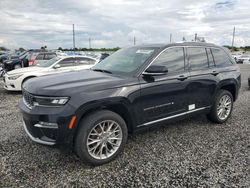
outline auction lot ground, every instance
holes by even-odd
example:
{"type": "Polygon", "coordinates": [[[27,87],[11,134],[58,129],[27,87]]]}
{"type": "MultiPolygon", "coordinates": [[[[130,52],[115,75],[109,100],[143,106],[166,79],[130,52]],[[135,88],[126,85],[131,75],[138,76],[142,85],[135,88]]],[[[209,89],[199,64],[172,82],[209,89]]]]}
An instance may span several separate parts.
{"type": "Polygon", "coordinates": [[[25,133],[22,124],[22,117],[19,111],[17,104],[21,94],[19,93],[7,92],[3,90],[3,84],[0,80],[0,187],[117,187],[181,187],[185,186],[194,187],[250,187],[250,91],[247,85],[247,78],[250,73],[250,65],[241,65],[242,79],[242,85],[239,97],[235,104],[232,116],[226,124],[222,125],[212,124],[206,119],[205,115],[191,118],[164,126],[138,134],[130,136],[124,153],[111,163],[97,167],[86,166],[70,151],[62,151],[55,148],[39,145],[32,142],[25,133]]]}

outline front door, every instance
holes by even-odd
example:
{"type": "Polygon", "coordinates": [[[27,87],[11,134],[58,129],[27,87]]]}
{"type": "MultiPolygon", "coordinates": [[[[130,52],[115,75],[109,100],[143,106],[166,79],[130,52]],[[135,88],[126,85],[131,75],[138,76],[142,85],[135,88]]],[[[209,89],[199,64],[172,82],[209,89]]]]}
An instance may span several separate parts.
{"type": "Polygon", "coordinates": [[[170,119],[185,113],[188,109],[188,87],[190,78],[189,77],[189,72],[185,68],[185,55],[183,47],[171,47],[162,52],[153,62],[151,65],[161,65],[165,66],[168,70],[166,75],[148,77],[143,75],[139,78],[141,86],[141,95],[140,99],[141,105],[141,111],[143,115],[141,119],[142,124],[138,126],[148,125],[155,122],[159,122],[165,119],[170,119]]]}

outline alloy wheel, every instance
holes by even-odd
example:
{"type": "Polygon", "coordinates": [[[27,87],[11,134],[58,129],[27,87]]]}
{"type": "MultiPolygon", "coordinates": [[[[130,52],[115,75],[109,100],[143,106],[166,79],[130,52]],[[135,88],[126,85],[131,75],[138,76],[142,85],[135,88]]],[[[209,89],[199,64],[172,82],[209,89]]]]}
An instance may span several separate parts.
{"type": "Polygon", "coordinates": [[[231,112],[232,106],[232,100],[230,96],[228,95],[224,95],[220,98],[217,108],[217,114],[219,118],[219,119],[223,120],[227,119],[231,112]]]}
{"type": "Polygon", "coordinates": [[[121,145],[123,136],[121,126],[116,122],[112,120],[105,120],[95,125],[92,129],[88,135],[87,140],[87,146],[88,152],[93,158],[101,160],[106,159],[114,155],[121,145]]]}

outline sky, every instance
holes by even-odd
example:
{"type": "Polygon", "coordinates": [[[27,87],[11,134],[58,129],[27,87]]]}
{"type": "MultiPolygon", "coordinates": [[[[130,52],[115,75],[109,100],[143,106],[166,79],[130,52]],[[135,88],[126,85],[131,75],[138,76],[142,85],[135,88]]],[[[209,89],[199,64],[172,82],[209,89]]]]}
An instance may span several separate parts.
{"type": "Polygon", "coordinates": [[[89,37],[91,40],[91,48],[108,47],[106,48],[131,46],[135,36],[136,44],[153,43],[169,43],[171,33],[173,42],[179,42],[185,37],[186,41],[192,41],[196,32],[199,37],[205,37],[206,41],[221,45],[231,45],[232,39],[233,27],[236,26],[235,39],[235,46],[243,46],[250,45],[250,0],[209,0],[205,1],[191,0],[59,0],[0,0],[0,45],[12,49],[21,47],[26,48],[39,48],[45,45],[50,49],[55,49],[59,47],[68,48],[72,48],[72,24],[75,24],[75,33],[76,47],[89,47],[89,37]]]}

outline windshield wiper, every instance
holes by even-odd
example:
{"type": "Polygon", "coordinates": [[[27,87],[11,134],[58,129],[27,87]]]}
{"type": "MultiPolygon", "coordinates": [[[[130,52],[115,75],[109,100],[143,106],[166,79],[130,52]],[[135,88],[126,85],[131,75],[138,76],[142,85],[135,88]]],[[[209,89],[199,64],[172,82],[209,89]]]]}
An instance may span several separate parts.
{"type": "Polygon", "coordinates": [[[91,70],[101,72],[103,72],[107,73],[112,74],[112,72],[104,69],[91,69],[91,70]]]}

